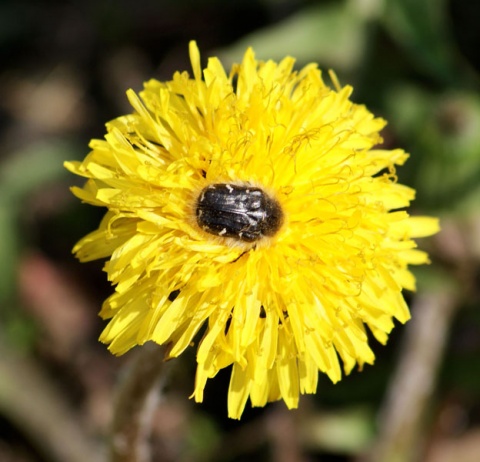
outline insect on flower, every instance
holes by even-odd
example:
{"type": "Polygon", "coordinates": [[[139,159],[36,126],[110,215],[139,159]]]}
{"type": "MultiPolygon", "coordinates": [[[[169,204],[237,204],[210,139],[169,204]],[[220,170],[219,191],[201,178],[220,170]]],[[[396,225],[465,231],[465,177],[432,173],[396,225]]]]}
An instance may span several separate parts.
{"type": "Polygon", "coordinates": [[[82,239],[73,249],[80,261],[108,258],[105,270],[116,291],[104,302],[100,315],[110,321],[99,339],[116,355],[149,341],[168,345],[168,357],[175,357],[197,343],[197,366],[193,397],[201,403],[207,381],[224,368],[232,367],[228,399],[228,415],[239,419],[249,399],[253,406],[263,406],[269,401],[283,400],[289,408],[297,407],[300,394],[316,392],[319,371],[335,382],[354,368],[375,362],[369,343],[369,331],[380,343],[385,343],[396,319],[404,323],[411,317],[401,290],[415,290],[415,279],[408,266],[428,263],[427,253],[417,249],[413,238],[431,235],[439,230],[436,218],[409,216],[406,211],[416,191],[397,183],[395,169],[409,157],[403,150],[378,148],[385,121],[350,100],[351,86],[341,87],[332,73],[334,88],[328,87],[315,63],[295,71],[293,58],[287,57],[279,62],[257,60],[252,49],[247,50],[241,62],[227,73],[218,59],[212,56],[203,70],[197,45],[191,41],[190,52],[193,73],[177,72],[167,83],[151,79],[137,96],[131,89],[127,93],[133,112],[109,122],[104,140],[92,140],[90,153],[82,162],[66,162],[67,169],[88,179],[84,187],[72,189],[81,200],[108,209],[98,229],[82,239]]]}
{"type": "Polygon", "coordinates": [[[279,229],[283,220],[283,214],[280,204],[261,189],[246,185],[241,186],[233,184],[212,184],[202,190],[196,204],[196,216],[199,226],[209,233],[223,237],[230,237],[247,242],[254,242],[265,236],[273,236],[279,229]]]}

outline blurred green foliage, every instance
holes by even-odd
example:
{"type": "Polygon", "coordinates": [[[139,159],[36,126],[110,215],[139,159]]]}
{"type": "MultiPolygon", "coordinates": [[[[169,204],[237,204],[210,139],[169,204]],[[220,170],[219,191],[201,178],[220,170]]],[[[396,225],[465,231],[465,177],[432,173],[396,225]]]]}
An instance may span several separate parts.
{"type": "Polygon", "coordinates": [[[0,248],[0,260],[4,269],[0,281],[1,302],[5,303],[12,300],[13,292],[16,286],[15,282],[17,265],[20,250],[24,243],[22,233],[19,233],[19,223],[27,205],[29,197],[33,196],[43,187],[65,177],[65,172],[63,168],[63,164],[65,153],[74,151],[66,142],[46,141],[26,146],[23,150],[13,153],[2,162],[2,169],[0,173],[0,227],[1,231],[0,248]]]}

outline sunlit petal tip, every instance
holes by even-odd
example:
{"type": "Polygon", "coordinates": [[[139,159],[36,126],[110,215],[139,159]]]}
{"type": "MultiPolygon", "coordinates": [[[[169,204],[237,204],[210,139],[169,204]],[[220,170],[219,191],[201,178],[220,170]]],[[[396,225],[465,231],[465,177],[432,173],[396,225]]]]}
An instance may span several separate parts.
{"type": "Polygon", "coordinates": [[[193,40],[189,42],[189,54],[191,62],[193,72],[196,80],[201,80],[202,76],[200,56],[200,54],[196,41],[193,40]]]}

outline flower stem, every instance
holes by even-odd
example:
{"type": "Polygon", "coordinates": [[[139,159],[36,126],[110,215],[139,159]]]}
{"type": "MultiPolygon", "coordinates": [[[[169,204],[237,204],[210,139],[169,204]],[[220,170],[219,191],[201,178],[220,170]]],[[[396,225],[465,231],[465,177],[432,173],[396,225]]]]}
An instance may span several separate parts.
{"type": "Polygon", "coordinates": [[[151,459],[148,440],[150,436],[152,416],[160,397],[160,386],[165,376],[164,348],[152,343],[137,349],[135,357],[119,386],[114,413],[110,446],[110,462],[147,462],[151,459]]]}

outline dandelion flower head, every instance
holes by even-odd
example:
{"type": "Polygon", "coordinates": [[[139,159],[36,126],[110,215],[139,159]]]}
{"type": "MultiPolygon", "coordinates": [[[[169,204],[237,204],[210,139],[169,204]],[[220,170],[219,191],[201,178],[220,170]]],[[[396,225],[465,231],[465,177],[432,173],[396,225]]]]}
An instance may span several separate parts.
{"type": "Polygon", "coordinates": [[[414,190],[396,182],[395,166],[403,164],[408,156],[402,149],[379,149],[384,121],[349,99],[353,88],[339,85],[332,73],[333,88],[327,86],[314,63],[296,71],[291,56],[277,62],[257,60],[251,48],[227,74],[219,59],[212,57],[202,72],[198,47],[191,41],[190,53],[193,75],[178,72],[167,82],[149,80],[140,93],[126,92],[134,111],[108,123],[105,140],[92,140],[90,154],[81,162],[66,162],[68,170],[87,178],[86,185],[72,190],[82,201],[108,209],[98,229],[80,240],[73,250],[81,261],[107,258],[105,270],[116,290],[102,306],[101,317],[110,320],[100,338],[117,355],[148,341],[168,345],[168,357],[175,357],[194,344],[196,348],[197,369],[193,397],[201,403],[206,382],[224,368],[232,366],[227,408],[230,417],[239,419],[249,399],[253,407],[282,399],[290,409],[297,407],[300,394],[316,392],[319,370],[335,382],[354,368],[373,363],[375,357],[368,343],[367,329],[383,344],[397,319],[404,324],[410,317],[401,289],[415,290],[415,280],[407,266],[428,263],[427,254],[417,249],[413,238],[434,234],[439,228],[436,218],[410,217],[405,210],[414,197],[414,190]]]}

